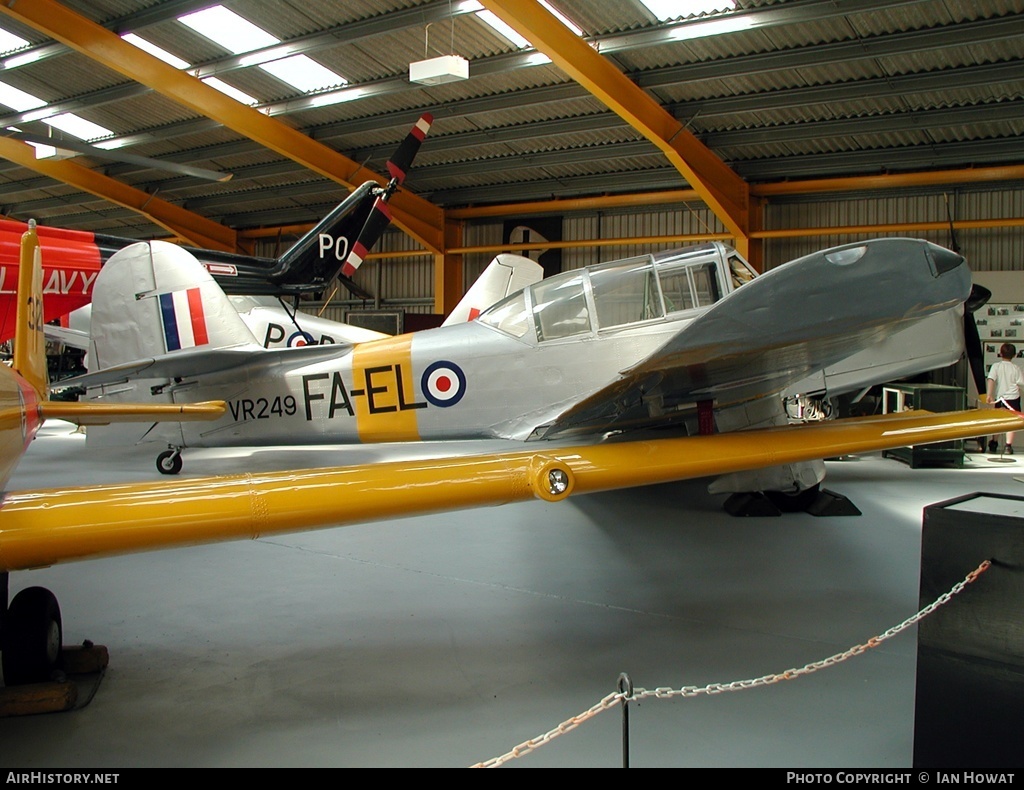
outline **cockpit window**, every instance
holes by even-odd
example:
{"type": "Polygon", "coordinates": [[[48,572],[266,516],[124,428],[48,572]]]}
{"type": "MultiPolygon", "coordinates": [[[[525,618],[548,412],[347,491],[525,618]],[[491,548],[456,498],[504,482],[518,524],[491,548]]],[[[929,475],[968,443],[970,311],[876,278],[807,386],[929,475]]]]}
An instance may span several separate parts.
{"type": "Polygon", "coordinates": [[[591,270],[590,275],[598,325],[602,329],[663,317],[663,311],[649,255],[641,258],[591,270]]]}
{"type": "Polygon", "coordinates": [[[661,271],[659,275],[662,289],[664,295],[666,311],[670,313],[692,309],[695,305],[686,268],[681,268],[668,271],[661,271]]]}
{"type": "Polygon", "coordinates": [[[709,306],[718,300],[720,296],[716,274],[717,268],[713,263],[690,267],[696,296],[697,307],[704,307],[709,306]]]}
{"type": "Polygon", "coordinates": [[[668,313],[709,306],[721,297],[717,279],[717,267],[712,261],[688,266],[658,271],[665,300],[665,308],[668,313]]]}
{"type": "Polygon", "coordinates": [[[590,316],[584,289],[584,275],[579,272],[570,272],[536,283],[531,289],[538,339],[544,341],[568,337],[591,332],[590,316]]]}
{"type": "Polygon", "coordinates": [[[734,253],[728,256],[728,259],[732,281],[732,286],[733,290],[754,279],[756,275],[746,262],[741,259],[738,254],[734,253]]]}
{"type": "Polygon", "coordinates": [[[560,274],[542,281],[497,303],[479,317],[479,321],[514,337],[532,340],[531,324],[539,342],[556,340],[663,319],[668,314],[709,307],[721,299],[724,290],[733,290],[757,275],[739,255],[719,243],[637,257],[560,274]],[[726,275],[732,280],[720,282],[726,275]]]}
{"type": "Polygon", "coordinates": [[[520,291],[497,303],[479,316],[478,321],[494,327],[517,338],[523,337],[529,329],[531,317],[526,308],[525,291],[520,291]]]}

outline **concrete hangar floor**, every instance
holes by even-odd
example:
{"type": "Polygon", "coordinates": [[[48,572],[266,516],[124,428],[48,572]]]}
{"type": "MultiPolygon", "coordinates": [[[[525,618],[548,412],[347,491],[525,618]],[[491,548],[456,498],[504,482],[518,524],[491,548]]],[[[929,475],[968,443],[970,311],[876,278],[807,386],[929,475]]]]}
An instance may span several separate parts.
{"type": "MultiPolygon", "coordinates": [[[[730,518],[699,481],[573,498],[557,505],[535,502],[402,519],[351,527],[82,562],[11,575],[11,596],[25,586],[47,585],[62,603],[66,645],[88,639],[110,648],[110,666],[92,702],[73,712],[0,720],[0,764],[18,768],[197,766],[467,766],[490,760],[582,713],[614,691],[621,672],[645,689],[727,683],[800,667],[860,644],[917,612],[922,506],[976,491],[1022,495],[1018,467],[970,454],[965,469],[915,469],[878,455],[829,464],[827,485],[851,498],[864,512],[855,518],[730,518]]],[[[915,627],[865,654],[805,677],[771,686],[689,699],[647,699],[629,706],[632,766],[909,767],[914,753],[915,627]]],[[[45,426],[10,485],[15,488],[156,479],[153,444],[128,451],[87,452],[83,437],[59,421],[45,426]]],[[[188,451],[186,473],[205,474],[366,461],[403,449],[334,448],[188,451]]],[[[617,706],[508,765],[518,767],[621,765],[621,717],[617,706]]],[[[985,558],[965,558],[965,574],[985,558]]]]}

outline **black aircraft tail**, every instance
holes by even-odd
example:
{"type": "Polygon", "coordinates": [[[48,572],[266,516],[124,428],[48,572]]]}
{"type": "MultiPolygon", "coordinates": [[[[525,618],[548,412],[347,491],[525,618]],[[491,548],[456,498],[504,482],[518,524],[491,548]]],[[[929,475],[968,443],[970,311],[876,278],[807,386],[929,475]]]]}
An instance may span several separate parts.
{"type": "Polygon", "coordinates": [[[228,294],[262,294],[281,295],[320,292],[342,269],[344,277],[350,276],[366,254],[383,234],[390,220],[386,203],[402,182],[433,119],[426,113],[420,118],[387,164],[391,180],[384,188],[373,181],[364,182],[280,258],[260,258],[201,250],[191,250],[206,267],[228,294]]]}

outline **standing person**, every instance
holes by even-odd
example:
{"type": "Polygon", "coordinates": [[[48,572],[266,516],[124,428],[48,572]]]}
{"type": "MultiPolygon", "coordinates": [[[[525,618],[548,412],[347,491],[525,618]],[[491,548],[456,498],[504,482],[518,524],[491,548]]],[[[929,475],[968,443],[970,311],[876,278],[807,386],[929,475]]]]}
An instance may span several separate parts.
{"type": "MultiPolygon", "coordinates": [[[[1021,384],[1024,379],[1020,370],[1012,360],[1016,358],[1016,347],[1009,343],[1003,343],[999,351],[1000,360],[992,365],[987,377],[987,390],[988,402],[998,408],[1004,408],[1019,412],[1021,405],[1021,384]]],[[[1013,456],[1013,446],[1014,432],[1008,432],[1005,439],[1005,453],[1013,456]]],[[[996,453],[998,445],[994,436],[989,443],[989,452],[996,453]]]]}

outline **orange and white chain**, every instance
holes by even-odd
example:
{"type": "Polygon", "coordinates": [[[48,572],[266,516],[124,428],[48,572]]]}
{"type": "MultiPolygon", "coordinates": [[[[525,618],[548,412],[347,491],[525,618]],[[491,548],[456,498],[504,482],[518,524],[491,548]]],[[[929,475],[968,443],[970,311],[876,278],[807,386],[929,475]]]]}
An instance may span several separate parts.
{"type": "Polygon", "coordinates": [[[475,768],[493,768],[529,753],[626,700],[630,701],[653,697],[664,699],[675,697],[693,697],[701,695],[709,695],[758,687],[794,679],[843,662],[853,657],[864,653],[900,633],[929,615],[948,602],[989,569],[991,562],[986,560],[963,579],[929,605],[901,623],[859,645],[854,646],[843,652],[798,668],[794,668],[753,679],[711,684],[701,687],[690,686],[678,688],[662,687],[651,690],[640,688],[634,689],[632,695],[621,691],[610,694],[586,711],[563,722],[549,732],[519,744],[506,754],[471,766],[475,768]]]}

